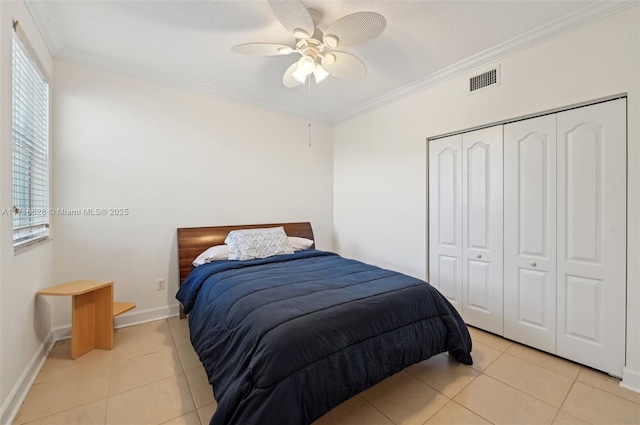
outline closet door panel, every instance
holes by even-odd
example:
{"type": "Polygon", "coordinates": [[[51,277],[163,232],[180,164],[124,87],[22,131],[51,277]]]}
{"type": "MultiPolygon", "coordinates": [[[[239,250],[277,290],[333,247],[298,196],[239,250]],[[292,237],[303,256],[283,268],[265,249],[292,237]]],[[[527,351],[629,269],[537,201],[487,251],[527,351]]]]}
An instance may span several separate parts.
{"type": "Polygon", "coordinates": [[[503,229],[502,212],[503,202],[502,183],[502,125],[462,134],[462,225],[463,301],[463,317],[467,323],[501,335],[503,331],[503,274],[502,247],[503,229]]]}
{"type": "Polygon", "coordinates": [[[440,291],[461,314],[462,312],[462,226],[461,151],[462,135],[456,135],[429,142],[429,283],[440,291]]]}
{"type": "Polygon", "coordinates": [[[557,289],[558,305],[557,353],[562,356],[621,377],[625,356],[626,242],[626,102],[622,99],[558,113],[558,166],[558,249],[557,289]]]}
{"type": "Polygon", "coordinates": [[[504,232],[504,335],[508,338],[555,354],[556,337],[556,115],[548,115],[504,125],[504,209],[505,213],[504,232]]]}

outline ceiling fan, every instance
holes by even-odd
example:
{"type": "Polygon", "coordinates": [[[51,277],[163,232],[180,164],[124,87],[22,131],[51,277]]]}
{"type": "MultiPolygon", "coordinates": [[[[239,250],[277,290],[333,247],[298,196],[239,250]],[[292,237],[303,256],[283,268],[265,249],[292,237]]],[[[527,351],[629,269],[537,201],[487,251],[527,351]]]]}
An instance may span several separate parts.
{"type": "Polygon", "coordinates": [[[367,72],[365,64],[358,58],[350,54],[336,49],[344,49],[356,46],[374,39],[382,33],[386,26],[386,20],[382,15],[372,12],[360,12],[347,15],[327,27],[323,32],[317,26],[320,17],[318,11],[307,9],[300,0],[268,0],[271,10],[283,27],[292,33],[297,41],[294,47],[271,43],[247,43],[234,46],[231,50],[235,53],[258,56],[277,56],[295,53],[300,54],[301,58],[290,66],[284,73],[283,82],[286,87],[291,88],[302,85],[312,73],[317,84],[330,75],[345,80],[363,79],[367,72]]]}

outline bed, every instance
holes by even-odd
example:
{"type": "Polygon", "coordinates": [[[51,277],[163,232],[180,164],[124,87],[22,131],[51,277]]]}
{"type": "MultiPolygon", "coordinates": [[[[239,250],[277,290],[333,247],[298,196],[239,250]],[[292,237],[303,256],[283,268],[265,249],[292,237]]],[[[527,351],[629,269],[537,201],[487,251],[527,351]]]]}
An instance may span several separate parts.
{"type": "Polygon", "coordinates": [[[191,261],[210,246],[222,244],[231,230],[282,226],[287,235],[314,239],[310,222],[177,229],[181,287],[177,296],[188,316],[191,341],[208,375],[218,406],[210,425],[233,424],[309,424],[332,408],[365,389],[411,365],[442,352],[447,352],[461,363],[471,364],[471,339],[464,323],[456,311],[440,293],[425,282],[399,273],[343,258],[333,253],[310,249],[294,253],[244,261],[224,260],[202,265],[192,270],[191,261]]]}

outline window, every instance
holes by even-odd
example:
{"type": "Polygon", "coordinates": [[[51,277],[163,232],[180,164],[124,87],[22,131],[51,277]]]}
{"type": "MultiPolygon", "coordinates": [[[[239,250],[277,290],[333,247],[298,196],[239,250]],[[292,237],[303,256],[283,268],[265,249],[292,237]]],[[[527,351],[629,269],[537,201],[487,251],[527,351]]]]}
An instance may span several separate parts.
{"type": "Polygon", "coordinates": [[[14,251],[34,242],[49,238],[49,232],[49,84],[45,73],[31,47],[15,22],[12,55],[12,140],[13,224],[13,239],[14,251]]]}

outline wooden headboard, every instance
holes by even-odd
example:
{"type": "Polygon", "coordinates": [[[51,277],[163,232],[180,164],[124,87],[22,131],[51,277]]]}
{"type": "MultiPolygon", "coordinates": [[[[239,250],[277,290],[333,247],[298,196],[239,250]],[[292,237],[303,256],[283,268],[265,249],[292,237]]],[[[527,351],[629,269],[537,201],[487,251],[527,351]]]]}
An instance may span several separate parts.
{"type": "Polygon", "coordinates": [[[224,244],[224,241],[230,231],[244,229],[277,227],[282,226],[288,236],[296,236],[314,240],[313,231],[310,222],[300,222],[298,223],[284,223],[268,224],[246,225],[182,228],[177,228],[178,246],[179,274],[179,283],[182,284],[193,268],[192,263],[196,257],[211,246],[224,244]]]}

